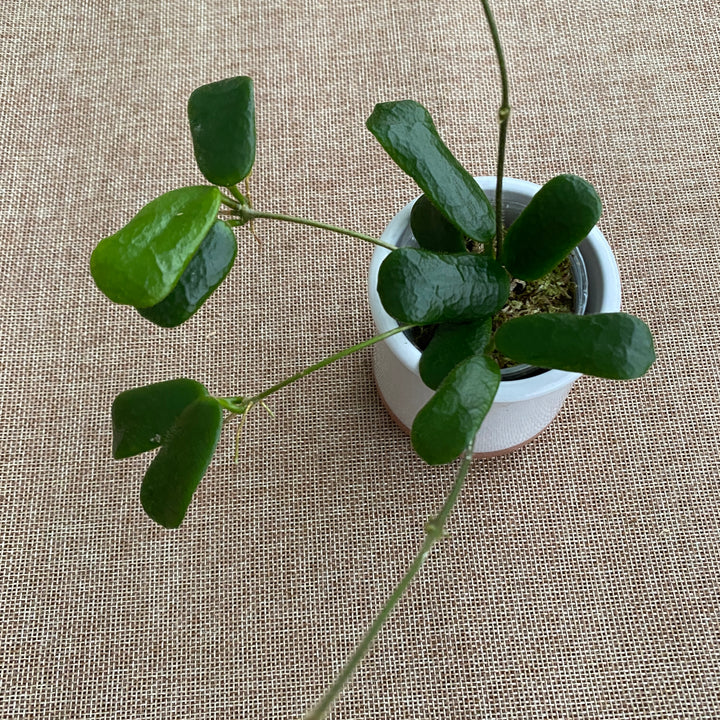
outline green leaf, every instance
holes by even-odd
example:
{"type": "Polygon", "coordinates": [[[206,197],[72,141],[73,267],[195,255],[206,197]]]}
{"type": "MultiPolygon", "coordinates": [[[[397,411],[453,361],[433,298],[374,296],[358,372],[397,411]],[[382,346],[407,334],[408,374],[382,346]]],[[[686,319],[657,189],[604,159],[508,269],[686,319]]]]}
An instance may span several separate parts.
{"type": "Polygon", "coordinates": [[[584,239],[599,219],[602,209],[601,202],[593,187],[582,178],[572,175],[559,175],[549,181],[536,193],[517,219],[511,224],[503,241],[501,262],[514,277],[528,281],[538,279],[545,275],[569,254],[576,245],[584,239]]]}
{"type": "Polygon", "coordinates": [[[493,209],[487,197],[470,174],[461,166],[440,138],[429,112],[421,105],[413,100],[377,104],[366,124],[368,128],[399,167],[414,179],[423,191],[448,220],[470,238],[484,244],[495,236],[495,221],[493,209]]]}
{"type": "Polygon", "coordinates": [[[237,252],[237,244],[234,234],[229,226],[222,221],[217,220],[203,240],[198,250],[191,260],[175,287],[166,298],[157,305],[147,308],[139,309],[141,316],[162,327],[175,327],[183,323],[195,313],[226,277],[234,263],[237,252]]]}
{"type": "Polygon", "coordinates": [[[444,379],[454,367],[471,355],[483,355],[491,338],[492,326],[491,318],[487,318],[468,323],[439,325],[426,349],[422,353],[419,365],[420,376],[424,383],[432,389],[437,389],[444,379]]]}
{"type": "Polygon", "coordinates": [[[119,394],[114,401],[111,409],[113,432],[113,458],[118,459],[130,457],[153,449],[161,445],[170,429],[186,407],[198,398],[207,396],[207,389],[201,384],[189,379],[175,379],[132,389],[119,394]]]}
{"type": "Polygon", "coordinates": [[[509,292],[509,278],[506,271],[496,262],[484,255],[466,253],[458,254],[441,254],[422,249],[410,248],[398,248],[390,253],[380,266],[377,290],[385,310],[394,318],[404,323],[425,324],[468,321],[488,316],[500,309],[506,302],[509,292]]]}
{"type": "Polygon", "coordinates": [[[99,289],[112,301],[141,308],[156,305],[171,292],[215,220],[222,196],[217,188],[208,186],[193,186],[173,190],[151,201],[124,227],[115,234],[100,241],[91,256],[91,273],[99,289]]]}
{"type": "Polygon", "coordinates": [[[255,160],[256,140],[254,93],[252,78],[239,76],[201,86],[192,92],[188,102],[188,116],[196,161],[200,170],[210,183],[222,186],[235,185],[249,175],[255,160]]]}
{"type": "Polygon", "coordinates": [[[426,195],[422,195],[414,204],[411,211],[410,224],[414,237],[422,248],[438,252],[460,253],[467,250],[463,233],[445,218],[441,212],[435,207],[426,195]]]}
{"type": "Polygon", "coordinates": [[[531,315],[510,320],[499,328],[495,336],[496,348],[506,356],[521,363],[614,379],[630,379],[643,376],[655,360],[652,334],[646,324],[638,318],[624,313],[610,313],[579,316],[570,313],[531,315]]]}
{"type": "Polygon", "coordinates": [[[220,437],[223,421],[222,407],[214,397],[204,397],[195,401],[185,409],[171,429],[160,450],[153,460],[144,477],[141,489],[141,503],[146,512],[154,521],[167,528],[176,528],[181,524],[193,495],[211,460],[220,437]]]}
{"type": "Polygon", "coordinates": [[[451,371],[433,396],[420,411],[413,422],[411,437],[413,446],[422,459],[431,466],[450,462],[460,455],[470,443],[478,431],[494,400],[501,378],[499,367],[488,357],[475,355],[464,360],[451,371]]]}

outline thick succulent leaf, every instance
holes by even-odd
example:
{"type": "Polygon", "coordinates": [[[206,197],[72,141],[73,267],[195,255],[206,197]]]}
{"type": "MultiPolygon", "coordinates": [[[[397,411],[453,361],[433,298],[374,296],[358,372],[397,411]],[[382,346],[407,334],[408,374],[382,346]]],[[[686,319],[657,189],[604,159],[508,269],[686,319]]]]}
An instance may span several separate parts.
{"type": "Polygon", "coordinates": [[[499,368],[495,362],[486,356],[475,355],[466,359],[454,368],[441,384],[435,394],[418,413],[412,427],[411,437],[413,446],[422,459],[431,465],[448,463],[458,457],[474,438],[490,408],[497,392],[501,377],[499,368]]]}
{"type": "Polygon", "coordinates": [[[210,183],[222,186],[232,186],[244,179],[250,172],[255,161],[256,139],[254,95],[252,78],[240,76],[201,86],[191,93],[188,103],[188,116],[196,161],[200,170],[210,183]]]}
{"type": "Polygon", "coordinates": [[[141,489],[141,503],[146,512],[154,521],[167,528],[176,528],[181,524],[193,495],[211,460],[220,437],[223,421],[223,411],[217,400],[211,397],[204,397],[195,401],[185,409],[171,429],[160,450],[153,460],[144,477],[141,489]]]}
{"type": "Polygon", "coordinates": [[[487,317],[503,307],[509,295],[509,278],[505,269],[496,262],[484,255],[465,253],[459,254],[437,253],[423,249],[409,248],[397,248],[386,257],[379,269],[377,290],[384,308],[391,316],[400,321],[419,325],[446,322],[461,322],[487,317]]]}
{"type": "Polygon", "coordinates": [[[449,221],[469,237],[481,243],[489,242],[495,235],[495,221],[493,209],[487,197],[470,174],[461,166],[440,138],[429,112],[421,105],[413,100],[377,104],[366,124],[368,128],[399,167],[414,179],[423,191],[445,215],[449,221]]]}
{"type": "Polygon", "coordinates": [[[133,456],[154,449],[162,444],[168,432],[185,408],[198,398],[207,396],[207,390],[201,383],[188,379],[175,379],[132,389],[119,394],[114,401],[111,409],[113,432],[113,458],[119,459],[133,456]]]}
{"type": "Polygon", "coordinates": [[[559,175],[546,183],[533,197],[528,205],[509,228],[503,242],[501,257],[501,262],[514,277],[529,281],[538,279],[549,272],[570,253],[575,246],[584,239],[599,219],[602,209],[601,201],[594,189],[586,180],[574,175],[559,175]]]}
{"type": "Polygon", "coordinates": [[[504,355],[520,363],[526,363],[540,367],[557,369],[614,379],[630,379],[643,376],[655,360],[653,338],[647,325],[637,317],[623,313],[609,313],[580,316],[562,313],[558,314],[540,314],[522,317],[511,320],[501,326],[494,337],[497,349],[504,355]]]}
{"type": "Polygon", "coordinates": [[[218,219],[212,226],[174,288],[167,297],[158,304],[149,308],[138,309],[141,315],[152,322],[163,327],[175,327],[183,323],[195,313],[226,277],[233,265],[237,254],[237,244],[234,233],[228,225],[218,219]]]}
{"type": "Polygon", "coordinates": [[[432,389],[436,389],[455,366],[471,355],[483,355],[491,338],[492,326],[491,318],[487,318],[468,323],[439,325],[435,331],[432,338],[421,356],[419,364],[420,375],[424,383],[432,389]]]}
{"type": "Polygon", "coordinates": [[[420,246],[426,249],[438,252],[460,253],[467,250],[463,233],[445,218],[443,214],[435,207],[426,195],[422,195],[414,204],[411,211],[410,224],[413,234],[420,246]]]}
{"type": "Polygon", "coordinates": [[[156,305],[171,292],[215,220],[221,199],[220,190],[210,186],[193,186],[173,190],[151,201],[125,226],[116,233],[100,241],[91,256],[91,273],[99,289],[112,301],[141,308],[156,305]]]}

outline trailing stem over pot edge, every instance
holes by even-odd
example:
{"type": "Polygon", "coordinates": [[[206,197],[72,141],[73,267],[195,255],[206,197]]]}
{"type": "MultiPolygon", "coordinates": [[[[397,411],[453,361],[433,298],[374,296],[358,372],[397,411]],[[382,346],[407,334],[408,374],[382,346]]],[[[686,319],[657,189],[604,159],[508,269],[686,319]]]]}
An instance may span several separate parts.
{"type": "MultiPolygon", "coordinates": [[[[465,456],[450,497],[428,529],[427,541],[406,578],[408,583],[439,536],[468,471],[471,444],[493,401],[500,382],[500,369],[489,354],[496,349],[516,362],[616,379],[628,379],[642,376],[654,361],[653,338],[641,319],[620,312],[588,316],[539,314],[507,320],[493,333],[491,319],[508,300],[510,279],[537,280],[553,270],[589,232],[600,216],[601,202],[589,182],[566,173],[547,181],[506,232],[502,215],[502,182],[509,107],[504,59],[490,7],[483,1],[500,65],[502,85],[495,206],[445,146],[426,108],[411,100],[377,104],[366,125],[393,160],[418,183],[424,194],[413,209],[411,223],[419,248],[396,248],[364,234],[317,221],[258,210],[250,201],[247,181],[255,160],[255,109],[252,79],[240,76],[202,86],[190,94],[188,116],[196,162],[210,184],[179,188],[150,201],[123,229],[99,242],[91,257],[91,272],[98,287],[111,301],[135,307],[143,317],[162,327],[175,327],[187,321],[217,289],[232,268],[238,252],[233,228],[264,219],[296,223],[340,233],[390,249],[378,275],[378,293],[387,312],[399,322],[398,327],[327,357],[253,396],[211,396],[202,384],[182,378],[130,389],[117,396],[112,408],[114,458],[126,458],[159,448],[142,481],[141,502],[148,515],[164,527],[178,527],[210,462],[228,416],[237,415],[242,426],[249,412],[273,393],[331,363],[413,327],[438,325],[420,363],[421,378],[435,393],[418,414],[412,426],[412,444],[420,456],[429,464],[443,464],[465,456]]],[[[405,587],[401,582],[397,597],[391,600],[327,697],[332,701],[405,587]]],[[[314,717],[320,717],[328,706],[323,699],[314,717]]]]}

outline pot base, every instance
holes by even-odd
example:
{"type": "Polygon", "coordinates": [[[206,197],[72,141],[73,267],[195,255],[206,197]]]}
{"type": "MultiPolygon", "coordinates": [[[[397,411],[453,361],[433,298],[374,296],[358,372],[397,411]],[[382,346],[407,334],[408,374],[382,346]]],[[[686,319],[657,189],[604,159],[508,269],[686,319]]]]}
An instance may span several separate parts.
{"type": "MultiPolygon", "coordinates": [[[[534,435],[520,443],[500,450],[488,452],[473,452],[473,458],[478,459],[504,456],[512,453],[522,448],[530,443],[538,437],[548,427],[546,426],[534,435]]],[[[376,388],[381,401],[386,410],[392,419],[401,430],[410,437],[411,429],[406,424],[402,422],[392,410],[386,401],[376,381],[376,388]]]]}

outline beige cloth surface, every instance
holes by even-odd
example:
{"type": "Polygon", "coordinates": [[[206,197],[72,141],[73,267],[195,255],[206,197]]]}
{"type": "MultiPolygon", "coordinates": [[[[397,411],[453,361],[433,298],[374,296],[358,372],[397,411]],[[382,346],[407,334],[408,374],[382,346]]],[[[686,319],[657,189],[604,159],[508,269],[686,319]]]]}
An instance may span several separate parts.
{"type": "MultiPolygon", "coordinates": [[[[179,376],[194,377],[219,394],[249,394],[373,332],[364,288],[371,246],[318,231],[258,222],[261,246],[240,230],[240,261],[222,289],[186,327],[165,331],[101,297],[88,273],[91,248],[160,192],[198,181],[185,120],[186,96],[199,84],[243,73],[256,80],[259,146],[252,186],[256,207],[321,219],[375,235],[418,190],[384,155],[363,124],[376,102],[410,97],[427,105],[450,148],[474,174],[494,174],[498,82],[490,40],[477,2],[437,0],[190,1],[6,0],[0,7],[0,250],[2,261],[0,440],[0,718],[299,718],[329,683],[418,549],[425,521],[439,508],[454,470],[422,465],[377,399],[366,351],[274,396],[275,421],[260,411],[249,418],[235,463],[233,430],[228,431],[180,531],[164,531],[143,516],[137,493],[147,458],[111,460],[109,410],[114,394],[133,386],[179,376]]],[[[507,175],[541,182],[562,171],[583,175],[597,187],[606,207],[600,224],[621,265],[625,309],[644,317],[656,335],[659,360],[645,379],[624,383],[582,378],[551,428],[516,455],[475,464],[448,531],[338,704],[333,718],[720,718],[718,351],[718,233],[720,10],[715,0],[662,3],[649,0],[504,0],[495,3],[511,75],[513,114],[507,162],[507,175]]]]}

